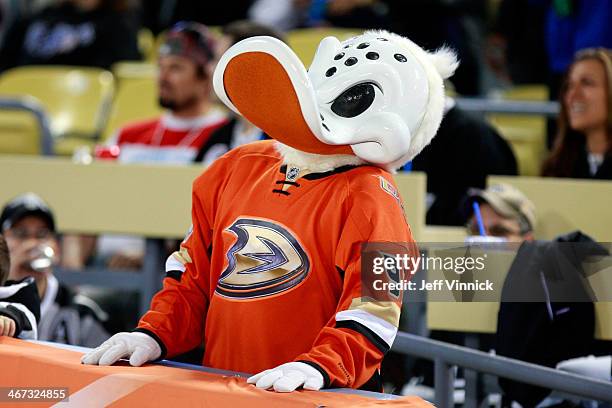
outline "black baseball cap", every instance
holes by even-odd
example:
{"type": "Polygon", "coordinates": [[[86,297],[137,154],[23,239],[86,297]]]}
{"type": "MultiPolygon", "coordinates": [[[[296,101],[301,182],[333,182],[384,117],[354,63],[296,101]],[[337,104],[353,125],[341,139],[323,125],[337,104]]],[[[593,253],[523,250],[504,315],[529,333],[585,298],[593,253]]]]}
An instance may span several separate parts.
{"type": "Polygon", "coordinates": [[[38,216],[46,221],[50,230],[55,232],[55,223],[53,213],[47,204],[37,195],[33,193],[25,193],[15,198],[5,205],[0,216],[0,232],[3,232],[13,227],[15,223],[27,216],[32,215],[38,216]]]}

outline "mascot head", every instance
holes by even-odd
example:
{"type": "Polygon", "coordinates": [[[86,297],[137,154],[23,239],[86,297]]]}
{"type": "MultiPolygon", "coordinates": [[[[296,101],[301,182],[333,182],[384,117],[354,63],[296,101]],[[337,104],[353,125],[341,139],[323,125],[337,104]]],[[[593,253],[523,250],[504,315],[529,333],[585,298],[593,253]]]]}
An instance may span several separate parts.
{"type": "Polygon", "coordinates": [[[406,38],[384,31],[369,31],[361,35],[342,42],[333,37],[322,39],[308,72],[289,47],[279,40],[269,37],[253,37],[237,43],[222,56],[215,71],[213,80],[214,88],[221,101],[282,144],[280,149],[284,156],[303,157],[333,165],[368,163],[393,170],[411,160],[431,141],[441,123],[444,107],[444,80],[452,75],[458,64],[454,52],[444,48],[432,53],[427,52],[406,38]]]}

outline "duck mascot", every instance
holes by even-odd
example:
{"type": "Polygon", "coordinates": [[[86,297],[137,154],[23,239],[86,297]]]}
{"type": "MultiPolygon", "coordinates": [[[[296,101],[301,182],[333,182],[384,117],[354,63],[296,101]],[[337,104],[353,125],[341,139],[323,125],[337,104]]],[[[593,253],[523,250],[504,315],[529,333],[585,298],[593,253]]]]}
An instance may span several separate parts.
{"type": "Polygon", "coordinates": [[[133,333],[118,333],[81,359],[84,364],[109,365],[124,357],[134,366],[184,353],[205,342],[204,366],[256,374],[246,380],[257,387],[282,392],[340,387],[381,391],[379,371],[382,359],[394,342],[400,317],[401,297],[396,294],[383,302],[362,297],[361,285],[370,271],[362,271],[362,245],[369,242],[414,243],[391,173],[415,157],[434,138],[444,111],[444,79],[452,75],[458,64],[454,52],[444,48],[430,54],[406,38],[384,31],[369,31],[343,42],[331,36],[322,40],[308,71],[289,47],[273,37],[253,37],[237,43],[222,56],[214,73],[213,84],[219,99],[233,111],[245,117],[273,139],[237,147],[217,160],[194,181],[192,197],[192,226],[179,251],[168,257],[163,287],[133,333]]]}

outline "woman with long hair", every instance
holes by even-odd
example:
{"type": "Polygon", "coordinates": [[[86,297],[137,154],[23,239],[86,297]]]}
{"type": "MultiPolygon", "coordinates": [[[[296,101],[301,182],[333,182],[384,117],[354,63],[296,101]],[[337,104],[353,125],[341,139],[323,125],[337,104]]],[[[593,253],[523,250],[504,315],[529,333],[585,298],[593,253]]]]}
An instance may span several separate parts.
{"type": "Polygon", "coordinates": [[[560,113],[558,119],[558,130],[551,154],[543,164],[542,176],[555,177],[612,179],[612,50],[601,48],[590,48],[579,51],[568,71],[560,96],[560,113]]]}

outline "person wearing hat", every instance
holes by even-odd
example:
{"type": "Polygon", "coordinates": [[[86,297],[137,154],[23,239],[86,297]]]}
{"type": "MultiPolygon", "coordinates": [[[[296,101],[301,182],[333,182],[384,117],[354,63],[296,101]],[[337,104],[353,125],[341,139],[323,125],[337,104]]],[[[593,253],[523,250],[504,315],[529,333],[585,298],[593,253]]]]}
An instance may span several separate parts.
{"type": "Polygon", "coordinates": [[[506,239],[512,242],[530,241],[534,239],[534,229],[536,222],[535,206],[521,191],[507,184],[495,184],[484,190],[474,189],[469,192],[469,209],[471,213],[467,226],[469,235],[480,235],[481,233],[477,218],[472,206],[474,202],[478,203],[484,229],[486,235],[506,239]]]}
{"type": "MultiPolygon", "coordinates": [[[[158,51],[158,104],[166,110],[161,116],[129,124],[122,128],[107,142],[108,146],[119,146],[118,161],[122,163],[149,163],[179,165],[192,163],[202,148],[206,146],[213,133],[228,122],[225,112],[214,107],[212,101],[212,74],[216,60],[216,43],[206,26],[195,22],[179,22],[169,29],[158,51]]],[[[144,238],[112,235],[105,235],[96,241],[94,237],[83,237],[75,243],[78,253],[69,259],[66,265],[78,269],[91,260],[113,269],[136,269],[141,267],[144,255],[144,238]]],[[[73,237],[67,237],[73,243],[73,237]]]]}
{"type": "Polygon", "coordinates": [[[206,142],[214,130],[226,123],[225,113],[214,108],[211,101],[211,81],[215,60],[215,42],[205,26],[194,22],[180,22],[170,29],[158,52],[158,101],[161,107],[167,110],[162,116],[127,125],[119,130],[108,144],[120,146],[119,161],[124,163],[149,162],[172,164],[184,164],[191,163],[200,149],[206,142]]]}
{"type": "Polygon", "coordinates": [[[35,278],[38,291],[41,299],[46,292],[53,293],[57,286],[57,279],[48,277],[53,275],[48,272],[56,261],[59,250],[58,240],[55,235],[55,224],[53,215],[50,209],[42,199],[33,193],[26,193],[15,198],[5,206],[0,216],[0,226],[6,239],[11,259],[11,266],[9,272],[9,279],[20,280],[31,276],[35,278]],[[42,257],[47,257],[49,262],[37,272],[32,267],[31,263],[38,258],[42,259],[42,257]]]}
{"type": "Polygon", "coordinates": [[[0,216],[0,227],[6,241],[11,261],[7,279],[14,281],[22,281],[33,277],[40,299],[40,318],[38,326],[38,339],[82,346],[92,346],[109,337],[101,321],[108,320],[108,315],[92,300],[61,285],[53,274],[53,268],[59,261],[59,243],[56,233],[56,226],[54,216],[48,205],[37,194],[27,193],[15,198],[5,205],[0,216]]]}

